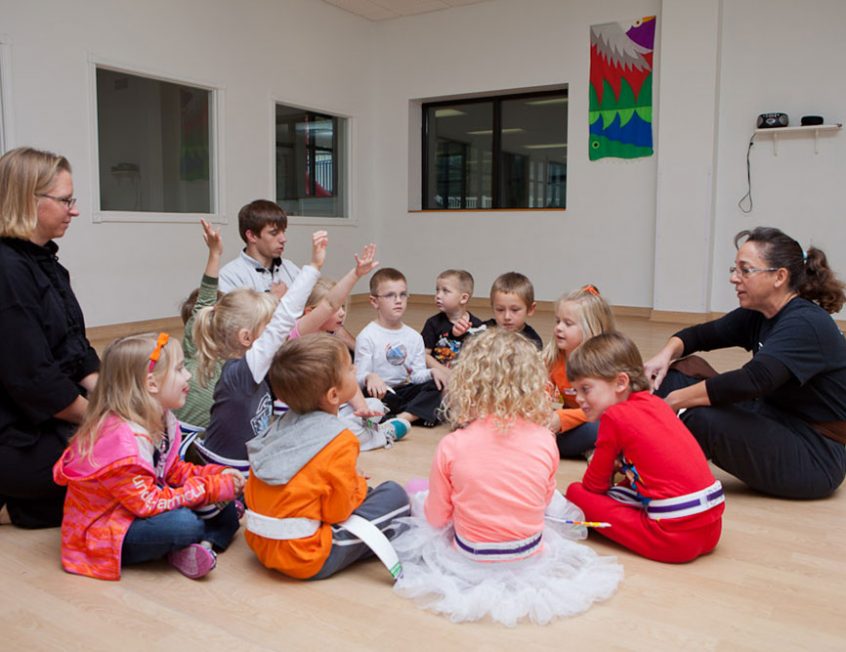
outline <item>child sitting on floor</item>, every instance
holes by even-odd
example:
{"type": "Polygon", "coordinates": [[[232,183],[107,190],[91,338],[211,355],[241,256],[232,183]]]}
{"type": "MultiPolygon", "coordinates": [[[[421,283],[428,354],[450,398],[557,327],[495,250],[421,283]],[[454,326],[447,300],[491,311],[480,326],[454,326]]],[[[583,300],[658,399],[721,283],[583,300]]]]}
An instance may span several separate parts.
{"type": "Polygon", "coordinates": [[[474,280],[471,274],[464,270],[447,269],[437,276],[435,302],[440,312],[427,319],[421,332],[426,350],[426,364],[432,371],[433,378],[441,390],[448,379],[450,366],[457,360],[461,348],[466,338],[482,326],[482,321],[467,310],[467,305],[473,293],[474,280]]]}
{"type": "Polygon", "coordinates": [[[372,523],[390,540],[402,530],[396,519],[409,514],[408,498],[403,488],[393,482],[384,482],[374,489],[367,488],[366,478],[356,470],[359,453],[359,442],[338,417],[339,406],[350,400],[358,388],[355,372],[348,350],[338,338],[322,333],[290,340],[277,353],[269,374],[273,392],[289,406],[289,411],[263,434],[247,444],[251,469],[245,492],[248,507],[246,541],[263,565],[298,579],[323,579],[359,560],[371,556],[371,549],[340,524],[354,514],[372,523]]]}
{"type": "MultiPolygon", "coordinates": [[[[357,258],[357,267],[338,282],[325,277],[319,278],[306,303],[304,314],[288,338],[293,340],[300,335],[312,332],[326,332],[336,337],[342,328],[346,312],[345,302],[355,280],[350,281],[350,274],[356,280],[378,264],[372,261],[376,246],[371,244],[363,250],[361,258],[357,258]],[[367,262],[367,270],[361,266],[367,262]]],[[[407,432],[407,426],[390,419],[379,425],[379,421],[384,415],[386,408],[380,399],[373,397],[365,398],[360,388],[348,403],[342,404],[339,410],[339,417],[350,431],[358,437],[362,451],[391,446],[407,432]]],[[[347,345],[347,335],[342,335],[339,339],[347,345]]]]}
{"type": "Polygon", "coordinates": [[[249,289],[238,289],[228,293],[214,306],[204,308],[197,314],[194,329],[194,341],[197,348],[199,374],[202,381],[209,377],[220,360],[224,361],[222,372],[216,385],[209,426],[202,439],[195,440],[193,449],[203,461],[231,466],[245,473],[248,469],[246,442],[264,431],[269,424],[273,409],[273,402],[266,376],[274,355],[294,327],[324,263],[328,238],[325,231],[316,231],[312,237],[312,263],[304,266],[278,305],[272,294],[249,289]]]}
{"type": "MultiPolygon", "coordinates": [[[[622,577],[622,568],[610,558],[600,558],[585,546],[568,539],[586,537],[584,529],[559,523],[581,519],[581,514],[555,490],[559,456],[552,433],[546,427],[551,406],[542,359],[531,341],[504,329],[492,329],[472,337],[463,348],[458,364],[454,367],[443,400],[449,425],[459,428],[439,441],[431,469],[422,517],[415,513],[411,529],[393,542],[403,566],[403,574],[395,588],[404,596],[421,598],[426,607],[448,614],[453,621],[477,620],[487,615],[510,626],[525,616],[541,624],[557,616],[572,615],[586,610],[595,601],[610,597],[622,577]],[[557,517],[559,525],[545,523],[545,513],[557,517]]],[[[417,512],[421,493],[411,498],[417,512]]]]}
{"type": "Polygon", "coordinates": [[[492,285],[490,293],[491,307],[495,317],[484,323],[488,327],[497,327],[514,332],[520,333],[535,344],[538,350],[543,349],[543,342],[538,333],[526,322],[527,318],[532,316],[536,309],[533,286],[530,280],[523,274],[516,272],[508,272],[497,277],[492,285]]]}
{"type": "Polygon", "coordinates": [[[438,411],[442,394],[432,378],[432,371],[426,368],[424,343],[421,335],[402,322],[407,306],[408,294],[405,276],[395,268],[385,268],[376,272],[370,279],[370,302],[376,313],[376,319],[368,324],[357,336],[355,356],[358,381],[367,395],[381,399],[395,418],[396,427],[408,430],[412,421],[433,427],[439,420],[438,411]]]}
{"type": "Polygon", "coordinates": [[[196,348],[193,339],[193,328],[196,314],[204,307],[213,306],[223,294],[218,289],[218,275],[223,246],[220,231],[215,229],[206,221],[201,219],[204,241],[208,249],[208,256],[200,287],[192,292],[182,306],[181,314],[184,326],[182,345],[186,368],[192,375],[189,383],[190,391],[183,407],[174,411],[183,430],[199,431],[208,428],[214,390],[222,368],[222,360],[215,365],[208,376],[202,383],[197,374],[196,348]]]}
{"type": "Polygon", "coordinates": [[[594,449],[599,423],[589,421],[575,401],[575,392],[566,377],[567,358],[581,343],[591,337],[614,329],[614,318],[609,306],[593,285],[587,285],[560,298],[556,304],[553,337],[544,349],[543,354],[549,373],[549,377],[557,394],[556,398],[562,403],[562,407],[552,413],[550,428],[556,434],[556,440],[561,458],[568,458],[588,456],[594,449]]]}
{"type": "Polygon", "coordinates": [[[699,445],[681,421],[663,400],[651,394],[640,354],[632,341],[620,333],[605,333],[587,340],[568,357],[567,375],[576,391],[577,401],[590,421],[600,420],[596,449],[582,481],[570,484],[566,497],[585,511],[586,519],[606,521],[612,526],[599,532],[648,559],[673,563],[690,561],[713,550],[720,539],[724,499],[721,483],[715,480],[699,445]],[[617,471],[625,478],[617,484],[613,479],[617,471]]]}
{"type": "Polygon", "coordinates": [[[190,375],[185,369],[181,347],[164,333],[131,336],[113,341],[105,350],[98,384],[91,395],[84,422],[53,469],[56,483],[67,487],[62,526],[62,564],[66,571],[112,581],[120,578],[121,567],[167,556],[172,565],[189,578],[201,578],[217,565],[213,548],[225,550],[239,526],[235,507],[231,502],[207,520],[192,510],[219,501],[230,501],[244,487],[244,478],[238,471],[219,466],[196,466],[179,460],[180,429],[171,411],[184,403],[190,375]]]}

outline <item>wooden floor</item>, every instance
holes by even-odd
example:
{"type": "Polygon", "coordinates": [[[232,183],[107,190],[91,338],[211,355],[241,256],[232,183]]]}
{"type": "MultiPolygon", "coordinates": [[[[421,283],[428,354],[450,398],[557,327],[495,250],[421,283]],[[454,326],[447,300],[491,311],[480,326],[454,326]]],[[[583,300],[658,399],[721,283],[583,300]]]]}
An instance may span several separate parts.
{"type": "MultiPolygon", "coordinates": [[[[626,569],[618,594],[583,615],[544,626],[522,624],[511,630],[492,622],[456,625],[392,594],[390,578],[378,562],[364,563],[323,582],[294,582],[259,566],[239,534],[209,578],[191,582],[161,562],[125,570],[121,582],[105,582],[65,574],[59,564],[59,530],[26,531],[0,526],[0,650],[301,650],[330,649],[367,650],[653,650],[846,650],[846,621],[842,614],[846,598],[846,489],[828,500],[811,502],[776,500],[752,493],[725,473],[715,472],[728,491],[723,536],[716,552],[691,564],[675,566],[646,561],[592,534],[587,544],[600,554],[616,555],[626,569]]],[[[364,453],[359,466],[376,482],[426,476],[434,449],[445,429],[414,429],[408,438],[391,449],[364,453]]],[[[639,343],[644,356],[652,355],[676,326],[627,317],[619,325],[639,343]]],[[[559,489],[582,476],[585,463],[563,460],[558,473],[559,489]]],[[[746,359],[742,352],[733,351],[710,357],[717,369],[729,369],[746,359]]],[[[432,310],[430,306],[411,306],[407,323],[418,328],[432,310]]],[[[353,332],[371,318],[364,305],[354,307],[348,323],[353,332]]],[[[531,321],[546,340],[551,331],[552,315],[542,314],[531,321]]]]}

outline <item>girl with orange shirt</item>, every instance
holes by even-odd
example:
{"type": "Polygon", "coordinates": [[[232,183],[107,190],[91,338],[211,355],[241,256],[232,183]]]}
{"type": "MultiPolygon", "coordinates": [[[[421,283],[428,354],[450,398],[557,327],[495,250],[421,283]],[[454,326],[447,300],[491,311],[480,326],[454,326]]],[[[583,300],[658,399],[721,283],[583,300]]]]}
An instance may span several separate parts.
{"type": "Polygon", "coordinates": [[[550,429],[557,434],[556,441],[561,458],[575,458],[590,455],[595,445],[598,428],[597,423],[589,423],[584,413],[578,406],[575,399],[575,392],[567,379],[566,362],[569,355],[584,341],[596,335],[615,330],[614,319],[608,304],[593,284],[585,286],[561,297],[556,304],[556,317],[553,336],[544,349],[543,354],[555,393],[556,400],[562,403],[561,407],[553,412],[550,421],[550,429]]]}

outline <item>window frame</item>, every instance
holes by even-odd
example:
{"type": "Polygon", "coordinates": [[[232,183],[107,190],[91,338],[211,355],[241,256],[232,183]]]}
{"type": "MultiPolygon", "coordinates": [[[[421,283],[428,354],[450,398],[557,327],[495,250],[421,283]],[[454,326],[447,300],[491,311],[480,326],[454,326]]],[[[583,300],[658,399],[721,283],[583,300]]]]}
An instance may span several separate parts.
{"type": "MultiPolygon", "coordinates": [[[[485,94],[475,94],[471,96],[451,96],[447,99],[420,100],[421,136],[420,140],[421,168],[420,187],[421,191],[419,212],[441,212],[445,213],[501,211],[509,212],[524,211],[566,211],[567,207],[501,207],[504,189],[500,181],[500,169],[502,161],[502,103],[505,101],[527,99],[541,99],[545,97],[565,95],[569,108],[569,84],[565,83],[559,86],[542,88],[536,90],[528,89],[512,92],[485,94]],[[479,104],[488,103],[493,104],[491,156],[491,192],[493,206],[486,208],[430,208],[426,207],[431,181],[428,174],[429,138],[429,108],[449,107],[459,104],[479,104]]],[[[566,136],[569,146],[569,118],[566,136]]]]}
{"type": "Polygon", "coordinates": [[[91,178],[91,195],[89,201],[93,223],[121,222],[142,223],[196,223],[200,217],[214,224],[227,225],[228,220],[222,208],[225,204],[224,161],[223,145],[225,141],[223,124],[224,90],[222,86],[206,81],[199,81],[186,76],[177,76],[117,62],[90,54],[88,66],[92,149],[91,154],[92,173],[91,178]],[[210,130],[210,202],[212,210],[208,213],[202,212],[189,212],[181,213],[157,211],[110,211],[102,209],[100,203],[100,179],[98,105],[97,88],[97,68],[169,83],[195,87],[211,93],[209,126],[210,130]]]}
{"type": "Polygon", "coordinates": [[[333,172],[339,185],[344,184],[344,203],[341,216],[316,216],[288,214],[288,225],[323,226],[359,226],[354,209],[356,196],[354,191],[356,175],[355,167],[352,163],[356,149],[357,135],[357,122],[350,112],[334,108],[275,95],[270,95],[268,129],[270,135],[269,142],[270,188],[268,196],[275,201],[277,196],[276,179],[277,175],[276,156],[276,105],[292,108],[345,120],[346,124],[344,140],[344,175],[338,175],[337,170],[333,172]]]}

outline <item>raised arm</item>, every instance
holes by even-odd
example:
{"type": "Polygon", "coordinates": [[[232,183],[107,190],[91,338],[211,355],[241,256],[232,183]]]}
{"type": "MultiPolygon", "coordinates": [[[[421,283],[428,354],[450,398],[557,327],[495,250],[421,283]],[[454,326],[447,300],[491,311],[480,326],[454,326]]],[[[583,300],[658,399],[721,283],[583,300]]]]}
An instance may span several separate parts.
{"type": "Polygon", "coordinates": [[[326,231],[318,231],[313,234],[312,255],[311,263],[303,268],[277,307],[270,322],[261,334],[247,351],[245,357],[255,382],[259,383],[265,378],[276,352],[284,342],[302,313],[308,297],[318,277],[325,260],[328,237],[326,231]]]}
{"type": "Polygon", "coordinates": [[[327,294],[315,308],[300,320],[298,328],[301,335],[316,332],[323,323],[343,305],[355,284],[358,280],[372,271],[379,263],[375,259],[376,245],[372,243],[364,247],[360,256],[356,254],[355,259],[356,264],[327,294]]]}
{"type": "Polygon", "coordinates": [[[209,277],[216,278],[219,276],[220,262],[223,251],[223,244],[220,231],[213,228],[210,223],[201,218],[201,224],[203,231],[203,239],[208,249],[208,256],[206,266],[204,271],[204,275],[209,277]]]}

